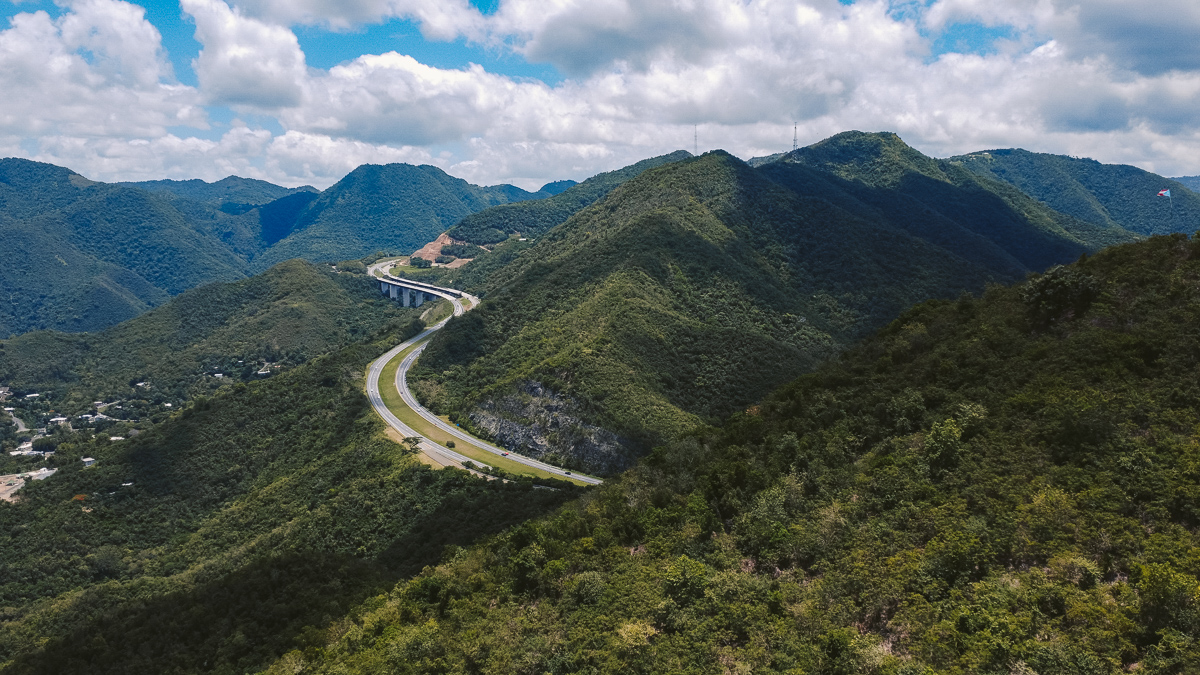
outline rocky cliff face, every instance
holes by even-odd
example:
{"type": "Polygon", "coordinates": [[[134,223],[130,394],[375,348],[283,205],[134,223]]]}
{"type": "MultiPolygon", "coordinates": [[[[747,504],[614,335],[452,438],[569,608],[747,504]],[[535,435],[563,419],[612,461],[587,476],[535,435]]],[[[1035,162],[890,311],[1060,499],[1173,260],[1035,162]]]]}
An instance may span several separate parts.
{"type": "Polygon", "coordinates": [[[538,382],[526,381],[513,394],[484,400],[469,415],[470,422],[476,429],[489,435],[499,444],[512,451],[562,466],[600,475],[611,475],[630,467],[635,460],[631,442],[603,428],[584,422],[579,415],[579,406],[574,400],[551,391],[538,382]]]}

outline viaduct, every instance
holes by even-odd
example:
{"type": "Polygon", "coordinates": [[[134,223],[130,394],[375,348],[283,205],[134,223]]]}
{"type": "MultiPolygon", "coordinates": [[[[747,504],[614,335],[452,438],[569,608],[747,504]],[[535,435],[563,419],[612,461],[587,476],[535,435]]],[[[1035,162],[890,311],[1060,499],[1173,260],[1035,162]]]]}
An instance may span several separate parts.
{"type": "Polygon", "coordinates": [[[455,289],[440,287],[412,280],[394,277],[386,273],[383,278],[378,278],[381,293],[393,299],[399,300],[404,307],[420,307],[424,302],[432,300],[436,297],[450,298],[449,296],[457,298],[465,297],[466,293],[455,289]]]}

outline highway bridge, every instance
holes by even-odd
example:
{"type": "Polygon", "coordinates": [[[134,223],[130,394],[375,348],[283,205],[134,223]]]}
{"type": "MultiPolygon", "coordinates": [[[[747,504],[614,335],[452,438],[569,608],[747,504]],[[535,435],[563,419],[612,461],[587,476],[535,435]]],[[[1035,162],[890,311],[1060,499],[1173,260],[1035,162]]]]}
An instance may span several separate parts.
{"type": "Polygon", "coordinates": [[[392,276],[385,271],[382,277],[377,277],[381,293],[393,299],[399,300],[404,307],[420,307],[424,302],[432,300],[436,297],[451,298],[463,298],[469,296],[465,292],[454,289],[440,287],[417,281],[392,276]]]}
{"type": "MultiPolygon", "coordinates": [[[[420,437],[419,433],[401,421],[384,403],[380,390],[380,378],[386,364],[414,345],[419,345],[405,356],[398,368],[393,382],[381,386],[395,386],[405,404],[429,424],[477,449],[550,474],[558,478],[571,479],[590,485],[602,483],[601,479],[569,471],[505,449],[477,438],[446,422],[420,404],[407,386],[407,373],[435,331],[440,329],[454,316],[461,316],[465,311],[478,305],[480,300],[466,292],[393,276],[388,273],[390,262],[371,265],[368,272],[378,282],[382,294],[401,301],[404,306],[418,306],[437,296],[449,300],[453,306],[452,315],[388,352],[371,364],[367,376],[367,395],[374,409],[387,423],[406,437],[420,437]],[[467,300],[468,305],[464,307],[462,300],[467,300]]],[[[485,464],[477,460],[472,460],[427,438],[421,437],[420,448],[428,454],[437,455],[454,462],[472,461],[477,464],[485,464]]]]}

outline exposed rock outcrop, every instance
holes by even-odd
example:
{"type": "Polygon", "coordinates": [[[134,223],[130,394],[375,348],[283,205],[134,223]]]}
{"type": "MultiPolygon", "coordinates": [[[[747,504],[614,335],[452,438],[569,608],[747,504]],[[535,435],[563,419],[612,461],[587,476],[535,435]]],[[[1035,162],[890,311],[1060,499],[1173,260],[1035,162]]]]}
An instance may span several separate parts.
{"type": "Polygon", "coordinates": [[[469,413],[471,424],[478,430],[485,433],[507,449],[551,463],[595,474],[610,475],[628,468],[635,460],[631,442],[601,427],[587,423],[581,419],[578,402],[547,389],[539,382],[525,381],[515,393],[486,399],[469,413]]]}

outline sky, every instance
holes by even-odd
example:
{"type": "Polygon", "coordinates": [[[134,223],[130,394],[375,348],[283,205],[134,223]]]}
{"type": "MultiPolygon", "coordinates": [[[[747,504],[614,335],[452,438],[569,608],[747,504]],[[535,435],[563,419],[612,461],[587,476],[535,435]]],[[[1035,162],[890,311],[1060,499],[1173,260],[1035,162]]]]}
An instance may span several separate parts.
{"type": "Polygon", "coordinates": [[[65,165],[94,180],[217,179],[233,174],[289,185],[326,187],[363,163],[429,163],[476,184],[511,183],[530,190],[560,178],[580,179],[674,150],[724,149],[744,159],[790,150],[794,133],[804,146],[845,130],[893,131],[919,150],[938,157],[1013,146],[1133,165],[1168,176],[1200,174],[1200,2],[1109,0],[165,0],[138,4],[120,0],[0,0],[0,154],[65,165]]]}

